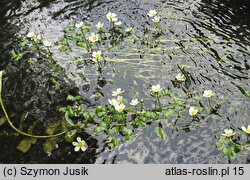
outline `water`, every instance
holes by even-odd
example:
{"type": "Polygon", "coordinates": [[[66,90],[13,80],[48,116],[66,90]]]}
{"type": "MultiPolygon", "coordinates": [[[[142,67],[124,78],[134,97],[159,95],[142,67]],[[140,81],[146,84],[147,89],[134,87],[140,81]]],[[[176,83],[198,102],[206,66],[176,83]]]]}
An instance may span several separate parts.
{"type": "MultiPolygon", "coordinates": [[[[102,0],[96,1],[67,0],[63,1],[45,1],[40,0],[18,1],[0,1],[0,20],[1,24],[0,33],[1,40],[0,45],[1,60],[0,67],[7,72],[8,78],[4,78],[4,86],[3,99],[9,113],[17,121],[23,116],[27,115],[24,125],[25,130],[36,120],[42,126],[35,132],[42,135],[45,127],[63,117],[56,110],[66,104],[65,99],[68,93],[75,94],[80,93],[86,100],[86,105],[105,103],[111,96],[111,91],[119,87],[125,90],[124,97],[131,97],[134,91],[139,91],[142,97],[148,95],[149,85],[158,83],[173,90],[177,96],[186,96],[182,87],[175,86],[173,82],[174,78],[179,72],[178,65],[183,65],[186,71],[190,72],[192,81],[189,89],[193,94],[202,96],[203,89],[212,89],[217,93],[217,98],[213,99],[211,103],[219,103],[221,107],[217,113],[202,118],[200,122],[194,122],[190,131],[178,130],[172,130],[166,126],[173,120],[171,118],[163,125],[167,133],[166,139],[162,140],[157,137],[154,130],[157,124],[153,124],[139,131],[135,140],[129,143],[123,141],[116,150],[110,151],[104,148],[100,137],[93,138],[89,144],[91,148],[85,153],[80,154],[73,151],[73,147],[61,138],[58,143],[59,147],[54,151],[50,157],[43,151],[42,145],[45,141],[39,140],[25,155],[15,148],[23,136],[16,136],[8,125],[1,126],[1,134],[0,138],[1,148],[0,162],[5,163],[227,163],[228,159],[215,147],[216,140],[214,136],[226,128],[231,127],[236,129],[250,123],[249,98],[244,95],[244,91],[249,91],[250,27],[250,1],[223,0],[217,1],[208,0],[170,1],[106,1],[102,0]],[[161,37],[163,41],[159,47],[153,49],[139,45],[134,45],[128,42],[122,43],[108,54],[113,63],[108,65],[104,70],[103,75],[105,81],[98,81],[99,75],[94,65],[75,65],[74,60],[81,56],[76,52],[69,54],[63,54],[55,48],[53,50],[55,59],[61,67],[66,67],[65,75],[69,75],[73,78],[71,82],[64,82],[65,91],[58,93],[54,93],[48,80],[50,76],[50,71],[45,64],[36,63],[30,66],[22,62],[17,66],[12,63],[8,55],[8,50],[12,48],[15,34],[27,34],[28,30],[42,34],[43,38],[55,41],[63,36],[62,30],[68,24],[80,20],[97,23],[99,21],[107,22],[105,16],[108,11],[114,11],[122,21],[125,26],[133,26],[136,33],[152,24],[146,15],[149,9],[155,9],[160,13],[162,20],[160,25],[166,33],[161,37]],[[96,102],[94,94],[97,90],[105,95],[104,99],[96,102]]],[[[241,153],[232,163],[250,163],[250,151],[241,153]]],[[[191,120],[186,111],[181,114],[182,118],[176,124],[184,125],[191,120]]],[[[198,99],[201,103],[206,104],[205,99],[198,99]]],[[[151,108],[151,104],[147,103],[147,108],[151,108]]],[[[89,137],[88,133],[83,135],[89,137]]],[[[194,101],[190,100],[190,105],[194,101]]]]}

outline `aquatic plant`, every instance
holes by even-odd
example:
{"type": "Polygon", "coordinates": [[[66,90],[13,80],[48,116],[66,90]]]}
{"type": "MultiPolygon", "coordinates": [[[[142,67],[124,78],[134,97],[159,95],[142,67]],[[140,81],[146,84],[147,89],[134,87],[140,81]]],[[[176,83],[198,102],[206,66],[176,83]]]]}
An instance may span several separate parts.
{"type": "MultiPolygon", "coordinates": [[[[110,94],[100,95],[100,98],[105,97],[113,97],[110,99],[106,100],[106,104],[96,105],[86,108],[85,103],[80,95],[73,95],[69,94],[66,98],[68,104],[60,108],[58,111],[63,114],[63,120],[50,125],[46,130],[46,135],[35,135],[31,132],[36,125],[32,125],[27,133],[22,131],[14,126],[6,111],[1,98],[0,103],[6,118],[10,126],[18,133],[28,137],[21,141],[17,148],[23,152],[27,152],[30,147],[35,144],[38,138],[43,138],[47,139],[44,145],[44,152],[50,154],[56,146],[56,138],[64,135],[65,140],[73,145],[75,151],[86,151],[88,147],[87,142],[96,136],[101,135],[107,148],[113,149],[118,146],[120,141],[131,141],[136,138],[137,133],[143,128],[152,124],[156,125],[155,132],[158,137],[165,139],[168,133],[168,128],[186,130],[190,130],[190,125],[194,122],[199,122],[201,116],[209,116],[216,106],[212,107],[210,100],[216,94],[211,90],[204,90],[203,96],[201,91],[196,99],[190,89],[191,81],[190,73],[182,66],[178,65],[179,70],[177,75],[172,77],[175,86],[182,86],[188,97],[183,97],[177,92],[173,93],[171,89],[167,87],[163,87],[159,84],[151,85],[148,92],[150,96],[137,98],[131,97],[123,97],[125,90],[118,88],[110,92],[110,94]],[[177,123],[181,116],[186,116],[187,120],[181,126],[177,123]],[[202,104],[197,98],[205,97],[208,102],[207,106],[202,104]],[[56,135],[55,130],[63,124],[64,130],[56,135]],[[152,108],[145,108],[145,102],[152,103],[152,108]],[[90,134],[89,138],[81,138],[83,134],[90,134]],[[129,103],[127,99],[131,100],[129,103]]],[[[151,18],[152,27],[143,29],[141,35],[135,35],[132,27],[122,27],[123,24],[115,13],[108,12],[106,16],[109,22],[109,27],[104,27],[104,22],[99,22],[95,25],[82,22],[78,22],[70,25],[64,29],[64,37],[55,43],[49,41],[44,39],[39,35],[30,32],[24,37],[18,37],[20,41],[19,48],[11,50],[10,54],[14,63],[18,63],[26,54],[33,55],[37,55],[42,64],[45,61],[50,61],[51,69],[54,75],[52,82],[57,92],[61,88],[59,78],[61,69],[54,60],[51,50],[53,46],[60,46],[60,50],[64,52],[72,50],[74,46],[81,48],[83,56],[82,59],[88,63],[89,61],[98,66],[98,72],[102,78],[102,68],[105,68],[106,60],[109,61],[108,53],[120,43],[128,39],[135,43],[140,42],[141,47],[146,46],[153,49],[160,45],[161,41],[160,37],[165,32],[160,28],[161,18],[155,10],[151,10],[146,14],[151,18]]],[[[232,129],[225,129],[223,133],[215,136],[218,140],[217,145],[218,149],[222,150],[225,155],[231,158],[235,157],[237,153],[243,150],[249,149],[249,147],[232,140],[235,133],[232,129]]],[[[246,127],[242,126],[242,131],[249,135],[250,131],[250,126],[246,127]]],[[[0,94],[2,91],[2,70],[0,73],[0,94]]]]}

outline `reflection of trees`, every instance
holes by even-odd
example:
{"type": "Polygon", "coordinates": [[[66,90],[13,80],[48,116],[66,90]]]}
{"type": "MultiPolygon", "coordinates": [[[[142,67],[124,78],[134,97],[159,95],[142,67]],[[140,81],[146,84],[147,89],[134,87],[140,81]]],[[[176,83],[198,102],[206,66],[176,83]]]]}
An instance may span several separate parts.
{"type": "Polygon", "coordinates": [[[234,0],[229,0],[231,1],[225,0],[216,1],[208,0],[202,0],[202,3],[200,3],[200,7],[199,11],[203,13],[209,17],[207,18],[211,18],[210,22],[212,22],[216,24],[219,28],[219,29],[213,24],[209,24],[204,22],[203,21],[201,26],[207,28],[205,29],[210,29],[215,32],[214,33],[223,35],[227,34],[232,38],[240,39],[242,40],[246,38],[246,36],[249,40],[249,35],[248,31],[250,22],[250,19],[247,17],[250,17],[250,1],[248,0],[240,0],[242,1],[234,0]],[[213,25],[213,28],[209,28],[212,26],[210,25],[213,25]],[[221,29],[224,29],[222,32],[221,29]]]}

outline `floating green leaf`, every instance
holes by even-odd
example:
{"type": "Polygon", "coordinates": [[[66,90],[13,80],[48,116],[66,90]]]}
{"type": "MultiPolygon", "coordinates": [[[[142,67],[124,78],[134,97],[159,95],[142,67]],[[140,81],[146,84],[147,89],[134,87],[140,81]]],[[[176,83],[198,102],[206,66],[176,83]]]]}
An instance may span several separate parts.
{"type": "Polygon", "coordinates": [[[175,114],[177,112],[173,109],[168,109],[168,110],[163,113],[165,114],[163,114],[165,119],[167,119],[175,114]]]}
{"type": "Polygon", "coordinates": [[[107,132],[106,130],[107,134],[112,135],[114,135],[118,133],[119,131],[119,127],[115,126],[116,127],[112,127],[112,128],[107,130],[107,132]]]}
{"type": "Polygon", "coordinates": [[[123,127],[119,127],[121,128],[121,133],[122,131],[123,135],[132,135],[133,132],[132,129],[127,128],[126,126],[121,126],[123,127]]]}
{"type": "Polygon", "coordinates": [[[117,147],[118,146],[118,142],[117,138],[113,137],[108,137],[106,140],[107,146],[109,149],[113,149],[117,147]]]}

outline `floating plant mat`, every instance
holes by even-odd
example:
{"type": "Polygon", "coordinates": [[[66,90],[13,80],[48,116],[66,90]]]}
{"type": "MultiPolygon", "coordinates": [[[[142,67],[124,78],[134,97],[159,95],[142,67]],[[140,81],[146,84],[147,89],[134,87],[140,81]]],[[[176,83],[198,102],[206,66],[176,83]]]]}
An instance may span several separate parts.
{"type": "MultiPolygon", "coordinates": [[[[246,120],[249,116],[249,83],[241,83],[249,78],[248,71],[249,67],[248,62],[249,56],[248,41],[241,41],[245,46],[237,44],[232,45],[230,40],[226,39],[227,35],[221,37],[214,33],[204,35],[197,30],[200,20],[193,22],[181,12],[173,8],[171,12],[151,12],[145,13],[143,27],[130,29],[129,22],[119,24],[120,14],[111,13],[100,23],[90,23],[78,21],[71,23],[65,28],[61,38],[57,42],[51,43],[47,37],[40,37],[36,32],[18,36],[18,44],[11,52],[12,62],[16,67],[23,66],[21,70],[6,70],[4,74],[4,86],[10,87],[11,74],[22,74],[22,70],[27,71],[29,76],[36,78],[41,85],[32,93],[33,87],[20,88],[27,98],[28,93],[32,94],[30,104],[26,103],[27,107],[34,104],[37,109],[44,110],[36,116],[36,108],[27,108],[22,111],[23,119],[17,116],[10,110],[11,114],[7,119],[3,116],[0,122],[5,127],[4,131],[5,135],[14,130],[6,128],[12,121],[16,128],[13,135],[20,141],[13,146],[28,156],[42,146],[43,156],[49,155],[46,162],[73,162],[106,163],[122,162],[145,163],[160,162],[164,163],[175,162],[179,163],[206,162],[215,162],[209,158],[220,156],[219,162],[237,161],[242,158],[247,158],[249,153],[249,128],[246,120]],[[46,99],[46,91],[53,101],[44,103],[38,99],[46,99]],[[71,157],[64,161],[62,152],[66,152],[71,157]],[[18,136],[18,132],[24,135],[29,137],[18,136]],[[77,153],[73,151],[85,151],[77,153]],[[242,118],[238,119],[240,113],[242,118]]],[[[232,37],[235,42],[238,37],[232,37]]]]}

